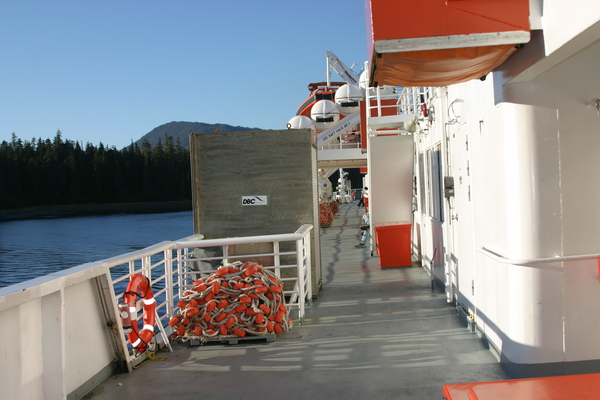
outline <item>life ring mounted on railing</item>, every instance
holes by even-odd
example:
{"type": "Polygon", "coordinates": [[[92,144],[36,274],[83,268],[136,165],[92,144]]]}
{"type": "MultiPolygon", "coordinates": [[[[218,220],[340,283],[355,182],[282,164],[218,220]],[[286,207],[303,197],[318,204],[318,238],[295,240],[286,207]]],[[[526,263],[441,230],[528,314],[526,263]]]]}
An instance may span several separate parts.
{"type": "Polygon", "coordinates": [[[141,353],[147,350],[154,335],[154,328],[156,321],[156,301],[153,295],[149,279],[140,273],[133,274],[123,296],[124,306],[121,310],[122,325],[124,329],[131,328],[127,336],[135,351],[141,353]],[[143,316],[143,327],[140,332],[137,322],[137,312],[136,303],[138,296],[142,298],[144,311],[143,316]],[[128,312],[124,311],[128,308],[128,312]]]}

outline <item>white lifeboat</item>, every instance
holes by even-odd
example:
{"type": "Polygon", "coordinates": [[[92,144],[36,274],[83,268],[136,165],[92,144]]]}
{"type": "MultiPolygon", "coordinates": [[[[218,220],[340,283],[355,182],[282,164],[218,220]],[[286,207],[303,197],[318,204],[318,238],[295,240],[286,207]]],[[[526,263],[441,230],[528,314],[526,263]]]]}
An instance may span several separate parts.
{"type": "Polygon", "coordinates": [[[315,129],[315,121],[308,117],[303,115],[297,115],[290,119],[287,124],[287,128],[290,129],[315,129]]]}
{"type": "Polygon", "coordinates": [[[322,131],[330,127],[339,121],[340,117],[340,112],[338,106],[333,102],[329,100],[320,100],[312,107],[311,112],[311,117],[315,122],[317,129],[322,131]]]}
{"type": "Polygon", "coordinates": [[[358,86],[349,84],[345,84],[336,91],[335,96],[335,103],[340,106],[340,113],[343,115],[348,115],[355,112],[359,110],[359,102],[364,100],[364,93],[362,89],[358,86]]]}

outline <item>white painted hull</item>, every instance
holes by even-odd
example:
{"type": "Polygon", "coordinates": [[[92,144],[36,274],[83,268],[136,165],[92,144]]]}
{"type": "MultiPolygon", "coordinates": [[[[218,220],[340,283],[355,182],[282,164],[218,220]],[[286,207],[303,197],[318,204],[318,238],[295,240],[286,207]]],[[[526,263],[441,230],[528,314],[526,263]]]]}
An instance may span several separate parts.
{"type": "Polygon", "coordinates": [[[600,188],[597,181],[600,174],[600,114],[591,104],[593,98],[600,97],[600,79],[598,67],[600,60],[600,4],[576,5],[555,1],[544,1],[543,36],[528,45],[484,81],[477,80],[436,90],[436,96],[429,104],[435,108],[435,118],[427,134],[417,135],[418,151],[422,156],[415,167],[421,183],[420,193],[432,194],[427,186],[432,172],[431,160],[436,149],[441,153],[441,176],[454,176],[455,196],[449,200],[443,199],[443,223],[423,206],[433,201],[428,198],[420,202],[415,217],[424,265],[434,269],[436,279],[446,286],[448,299],[467,309],[478,329],[498,351],[506,365],[517,374],[556,373],[582,369],[587,371],[600,369],[600,343],[594,334],[600,330],[598,260],[600,253],[600,188]],[[533,63],[530,55],[543,52],[541,44],[545,44],[545,55],[533,63]],[[572,15],[570,20],[560,16],[572,15]]]}

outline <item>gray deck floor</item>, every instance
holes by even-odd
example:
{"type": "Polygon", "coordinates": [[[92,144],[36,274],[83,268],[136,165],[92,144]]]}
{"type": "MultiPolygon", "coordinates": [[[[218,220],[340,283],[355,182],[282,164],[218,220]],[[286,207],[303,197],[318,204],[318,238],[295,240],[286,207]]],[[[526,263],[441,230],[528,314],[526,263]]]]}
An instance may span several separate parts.
{"type": "Polygon", "coordinates": [[[492,354],[475,334],[470,333],[458,318],[456,310],[447,304],[444,293],[432,291],[428,274],[418,265],[406,268],[380,270],[377,257],[370,257],[369,249],[358,249],[360,216],[365,211],[354,203],[342,206],[331,228],[322,229],[323,286],[317,298],[307,310],[305,322],[278,336],[274,342],[246,341],[235,345],[212,344],[196,347],[177,345],[173,353],[163,352],[157,354],[166,360],[149,362],[132,373],[113,376],[93,390],[85,399],[111,399],[132,398],[147,399],[318,399],[442,399],[442,385],[449,383],[508,379],[492,354]]]}

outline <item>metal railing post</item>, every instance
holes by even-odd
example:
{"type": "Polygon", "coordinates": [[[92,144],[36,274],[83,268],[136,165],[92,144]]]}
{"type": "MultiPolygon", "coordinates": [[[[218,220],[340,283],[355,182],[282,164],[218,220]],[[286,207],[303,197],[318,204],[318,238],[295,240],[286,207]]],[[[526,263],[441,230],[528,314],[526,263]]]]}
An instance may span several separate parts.
{"type": "Polygon", "coordinates": [[[297,265],[298,285],[298,296],[299,318],[301,325],[304,319],[304,311],[305,289],[304,267],[303,250],[303,239],[301,238],[296,241],[296,261],[297,265]]]}
{"type": "Polygon", "coordinates": [[[306,259],[305,265],[307,278],[306,277],[308,287],[307,294],[307,300],[310,306],[312,299],[312,256],[310,242],[311,244],[311,233],[310,230],[304,238],[304,247],[305,251],[306,259]]]}
{"type": "Polygon", "coordinates": [[[380,117],[382,116],[381,103],[381,92],[380,87],[379,85],[376,89],[376,96],[377,104],[378,116],[380,117]]]}
{"type": "MultiPolygon", "coordinates": [[[[167,309],[167,315],[170,319],[174,314],[174,308],[173,306],[174,302],[173,289],[174,291],[173,282],[173,266],[172,249],[168,249],[170,250],[165,250],[165,278],[167,309]]],[[[179,249],[176,249],[176,254],[179,255],[179,249]]],[[[179,257],[176,258],[179,259],[179,257]]]]}
{"type": "Polygon", "coordinates": [[[274,259],[275,274],[279,280],[281,277],[281,273],[280,269],[281,263],[279,252],[280,252],[280,248],[279,244],[280,242],[276,241],[278,242],[273,242],[273,246],[274,252],[276,255],[274,259]]]}

